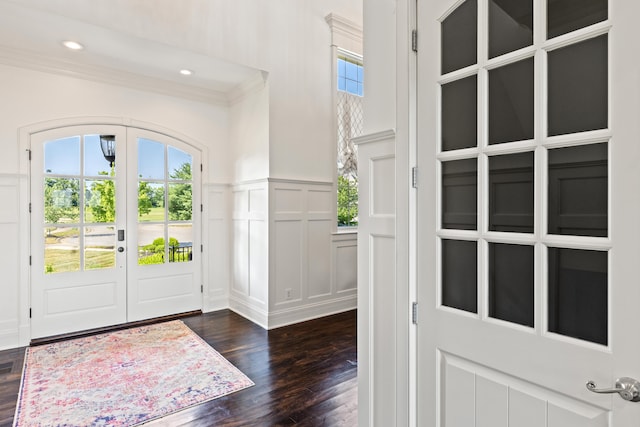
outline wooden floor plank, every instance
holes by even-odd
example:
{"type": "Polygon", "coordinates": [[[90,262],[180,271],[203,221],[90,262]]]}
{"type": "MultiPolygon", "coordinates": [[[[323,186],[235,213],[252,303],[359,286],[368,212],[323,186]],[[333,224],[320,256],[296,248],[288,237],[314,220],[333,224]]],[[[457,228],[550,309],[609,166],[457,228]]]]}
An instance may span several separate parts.
{"type": "MultiPolygon", "coordinates": [[[[357,363],[356,340],[356,312],[352,311],[267,331],[227,309],[182,319],[186,324],[226,358],[255,382],[255,386],[177,413],[148,424],[150,426],[229,426],[311,426],[349,427],[357,425],[357,363]]],[[[11,426],[16,405],[25,348],[0,351],[0,365],[12,364],[11,372],[0,375],[0,426],[11,426]]]]}

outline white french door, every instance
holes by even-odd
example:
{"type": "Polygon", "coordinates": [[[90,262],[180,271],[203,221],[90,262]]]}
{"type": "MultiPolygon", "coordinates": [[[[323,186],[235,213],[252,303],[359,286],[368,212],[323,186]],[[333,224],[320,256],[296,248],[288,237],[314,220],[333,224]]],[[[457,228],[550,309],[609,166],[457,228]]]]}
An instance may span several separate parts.
{"type": "Polygon", "coordinates": [[[93,125],[67,127],[36,133],[31,136],[31,295],[32,339],[201,309],[200,251],[193,248],[200,248],[200,153],[187,144],[159,133],[120,126],[93,125]]]}
{"type": "Polygon", "coordinates": [[[640,340],[635,319],[640,298],[639,260],[640,162],[640,62],[631,48],[640,35],[640,5],[625,0],[438,0],[427,2],[418,1],[418,131],[417,158],[421,179],[417,197],[417,296],[420,310],[417,331],[417,422],[418,426],[490,427],[628,427],[640,425],[640,403],[623,399],[628,393],[596,393],[585,386],[591,380],[597,390],[613,388],[617,379],[628,377],[640,380],[640,340]]]}

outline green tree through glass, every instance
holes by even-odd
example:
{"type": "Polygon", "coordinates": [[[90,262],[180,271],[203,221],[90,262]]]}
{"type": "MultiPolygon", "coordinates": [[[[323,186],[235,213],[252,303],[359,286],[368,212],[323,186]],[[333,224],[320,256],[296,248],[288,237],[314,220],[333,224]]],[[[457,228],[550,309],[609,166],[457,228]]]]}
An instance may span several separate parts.
{"type": "MultiPolygon", "coordinates": [[[[175,221],[192,219],[192,187],[191,183],[176,183],[169,186],[169,219],[175,221]]],[[[190,181],[192,178],[191,163],[184,163],[169,176],[173,179],[184,181],[190,181]]]]}
{"type": "Polygon", "coordinates": [[[45,178],[44,193],[44,203],[45,207],[44,218],[46,223],[75,222],[79,219],[79,182],[77,179],[59,178],[45,178]]]}
{"type": "MultiPolygon", "coordinates": [[[[88,207],[92,214],[94,222],[115,222],[115,182],[112,180],[102,180],[98,181],[94,181],[87,193],[88,203],[88,207]]],[[[100,171],[99,174],[105,176],[110,174],[105,171],[100,171]]],[[[110,175],[114,176],[113,167],[110,175]]]]}

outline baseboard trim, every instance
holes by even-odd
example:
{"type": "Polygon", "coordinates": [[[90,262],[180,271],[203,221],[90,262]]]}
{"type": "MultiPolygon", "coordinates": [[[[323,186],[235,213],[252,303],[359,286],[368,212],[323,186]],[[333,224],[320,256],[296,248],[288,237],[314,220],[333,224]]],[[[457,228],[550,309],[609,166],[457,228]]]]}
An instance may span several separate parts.
{"type": "Polygon", "coordinates": [[[268,329],[268,313],[262,309],[251,305],[247,302],[232,295],[229,298],[229,309],[239,315],[258,325],[264,329],[268,329]]]}
{"type": "Polygon", "coordinates": [[[349,295],[351,296],[311,304],[307,304],[291,308],[274,311],[269,313],[268,324],[268,329],[274,329],[290,325],[297,323],[315,319],[352,310],[357,309],[357,295],[349,295]]]}

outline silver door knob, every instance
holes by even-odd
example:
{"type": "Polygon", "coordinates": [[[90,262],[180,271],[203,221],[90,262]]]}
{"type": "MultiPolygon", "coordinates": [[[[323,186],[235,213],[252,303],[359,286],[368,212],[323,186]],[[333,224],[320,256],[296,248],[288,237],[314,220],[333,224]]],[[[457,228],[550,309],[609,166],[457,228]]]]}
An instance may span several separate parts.
{"type": "Polygon", "coordinates": [[[125,248],[124,250],[124,247],[118,247],[118,252],[124,252],[125,248]]]}
{"type": "Polygon", "coordinates": [[[635,402],[640,401],[640,382],[632,378],[626,377],[622,377],[616,380],[615,387],[610,389],[597,389],[595,382],[591,380],[586,383],[586,389],[595,393],[606,394],[617,393],[625,400],[635,402]]]}

